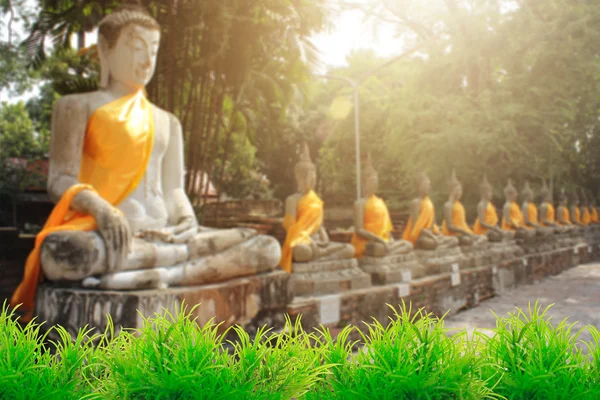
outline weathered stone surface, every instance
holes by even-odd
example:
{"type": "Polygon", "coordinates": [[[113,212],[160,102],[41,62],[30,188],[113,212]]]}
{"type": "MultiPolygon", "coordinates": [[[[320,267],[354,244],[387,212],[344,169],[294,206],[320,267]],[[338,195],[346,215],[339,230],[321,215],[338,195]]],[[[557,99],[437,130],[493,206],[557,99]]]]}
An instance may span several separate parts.
{"type": "Polygon", "coordinates": [[[491,259],[492,263],[496,263],[509,260],[513,260],[516,258],[522,257],[524,254],[523,248],[519,247],[513,239],[508,241],[490,243],[490,247],[491,259]]]}
{"type": "Polygon", "coordinates": [[[424,266],[426,275],[436,275],[442,273],[452,272],[453,268],[461,268],[466,264],[467,260],[459,246],[451,248],[446,248],[431,250],[421,250],[419,249],[414,251],[415,254],[420,263],[424,266]]]}
{"type": "Polygon", "coordinates": [[[489,265],[493,262],[493,256],[490,250],[490,242],[485,242],[476,245],[466,246],[461,246],[460,248],[465,257],[465,261],[461,267],[463,269],[476,268],[489,265]]]}
{"type": "Polygon", "coordinates": [[[371,275],[372,283],[378,285],[383,285],[402,282],[408,282],[412,279],[417,279],[425,275],[425,269],[419,262],[413,251],[407,254],[394,255],[383,257],[374,257],[366,256],[359,260],[360,268],[371,275]]]}
{"type": "Polygon", "coordinates": [[[251,323],[261,310],[264,312],[282,314],[287,303],[291,301],[291,294],[288,290],[289,273],[277,271],[215,284],[159,290],[127,291],[88,290],[80,288],[61,287],[56,284],[47,284],[41,285],[36,298],[36,313],[39,321],[46,321],[47,326],[59,324],[66,328],[73,335],[82,327],[86,325],[101,331],[107,326],[106,314],[110,314],[117,330],[124,328],[139,328],[143,322],[138,312],[147,317],[164,309],[175,312],[184,301],[188,308],[200,304],[194,311],[194,317],[198,317],[198,324],[204,324],[213,317],[217,323],[223,322],[222,329],[233,324],[247,325],[251,323]]]}
{"type": "Polygon", "coordinates": [[[290,279],[291,289],[295,296],[319,296],[338,293],[350,290],[363,288],[371,286],[371,276],[359,268],[356,259],[346,259],[344,260],[333,260],[315,261],[308,263],[293,263],[293,272],[290,279]]]}

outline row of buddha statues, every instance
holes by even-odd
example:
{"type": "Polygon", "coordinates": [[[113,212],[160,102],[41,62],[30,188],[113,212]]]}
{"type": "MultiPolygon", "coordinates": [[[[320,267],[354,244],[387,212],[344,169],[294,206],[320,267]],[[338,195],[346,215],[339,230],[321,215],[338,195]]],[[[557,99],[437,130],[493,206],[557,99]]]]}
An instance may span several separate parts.
{"type": "MultiPolygon", "coordinates": [[[[36,237],[35,246],[26,261],[23,279],[11,298],[11,306],[21,305],[25,320],[32,317],[38,285],[45,280],[57,282],[73,281],[90,290],[131,290],[200,285],[273,271],[280,267],[292,273],[294,263],[308,263],[314,260],[349,259],[366,255],[378,257],[409,252],[414,248],[435,249],[544,234],[552,229],[567,230],[573,225],[560,208],[556,220],[549,201],[542,206],[542,218],[538,221],[531,206],[526,206],[524,215],[515,202],[517,192],[510,184],[507,190],[507,204],[501,226],[491,202],[491,186],[484,180],[478,220],[472,229],[466,224],[464,209],[460,203],[462,187],[454,175],[450,183],[451,193],[441,230],[435,224],[434,207],[428,196],[432,184],[424,173],[415,180],[419,196],[411,204],[411,215],[401,240],[394,240],[389,212],[384,202],[377,195],[378,177],[371,165],[365,167],[363,179],[364,196],[355,206],[355,233],[351,244],[331,242],[323,225],[323,203],[315,193],[316,171],[306,147],[295,170],[299,191],[286,200],[284,226],[288,234],[282,247],[275,238],[245,228],[217,229],[200,226],[193,208],[185,192],[184,141],[181,124],[175,116],[151,103],[146,96],[145,87],[153,76],[160,39],[160,26],[142,6],[123,5],[99,21],[97,51],[100,67],[99,89],[93,92],[63,96],[57,101],[52,114],[48,195],[56,204],[42,230],[36,237]]],[[[579,226],[579,217],[576,213],[571,220],[579,226]]],[[[591,220],[598,221],[595,209],[591,220]]],[[[529,205],[533,196],[526,193],[529,205]]]]}
{"type": "Polygon", "coordinates": [[[460,246],[474,246],[487,242],[499,242],[516,239],[525,240],[570,232],[582,227],[599,223],[599,214],[595,204],[580,204],[577,198],[569,210],[567,197],[562,190],[559,207],[556,211],[552,203],[552,194],[545,181],[541,190],[542,201],[539,208],[534,204],[534,192],[527,181],[522,192],[523,203],[520,207],[517,202],[518,192],[510,179],[504,191],[506,199],[501,220],[492,202],[493,189],[485,176],[480,186],[481,199],[477,207],[477,219],[471,227],[467,222],[465,209],[461,202],[463,188],[454,170],[449,181],[449,199],[444,205],[443,220],[441,228],[436,222],[434,205],[429,196],[432,182],[424,172],[417,174],[415,181],[417,196],[410,204],[410,215],[400,240],[395,240],[391,234],[394,229],[386,203],[377,194],[379,177],[369,158],[361,177],[362,198],[356,201],[354,208],[354,232],[350,244],[330,242],[323,226],[323,202],[314,191],[316,179],[316,169],[310,158],[306,144],[294,171],[299,191],[286,199],[284,224],[287,234],[283,247],[281,265],[284,270],[291,272],[293,262],[302,263],[320,259],[376,257],[407,253],[415,249],[430,250],[460,246]]]}

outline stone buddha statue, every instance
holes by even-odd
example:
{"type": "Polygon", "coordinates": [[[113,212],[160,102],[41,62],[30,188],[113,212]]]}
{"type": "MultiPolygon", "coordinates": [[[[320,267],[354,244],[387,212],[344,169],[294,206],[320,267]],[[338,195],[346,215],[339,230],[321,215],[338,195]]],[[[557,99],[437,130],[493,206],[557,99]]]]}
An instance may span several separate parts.
{"type": "Polygon", "coordinates": [[[503,210],[502,229],[515,232],[515,238],[520,239],[531,239],[536,235],[536,231],[525,226],[524,221],[524,217],[517,203],[517,199],[518,193],[511,180],[509,179],[508,183],[504,190],[506,201],[503,210]]]}
{"type": "Polygon", "coordinates": [[[493,190],[487,179],[485,174],[483,181],[480,185],[480,191],[481,199],[478,204],[477,211],[478,216],[473,227],[474,232],[479,235],[486,235],[490,242],[500,242],[506,240],[510,240],[514,238],[514,231],[504,231],[498,226],[499,220],[496,209],[492,203],[493,190]]]}
{"type": "Polygon", "coordinates": [[[581,221],[584,226],[589,226],[591,222],[591,213],[587,196],[585,190],[582,189],[582,198],[583,200],[581,206],[581,221]]]}
{"type": "Polygon", "coordinates": [[[410,216],[403,234],[403,239],[412,243],[414,247],[418,249],[431,250],[438,248],[458,247],[458,238],[451,236],[443,236],[439,234],[439,230],[435,222],[435,211],[433,203],[429,197],[429,193],[431,189],[431,183],[429,177],[423,172],[419,172],[415,178],[415,184],[418,197],[411,202],[410,216]]]}
{"type": "Polygon", "coordinates": [[[483,235],[477,235],[468,225],[466,219],[466,215],[464,207],[460,201],[462,197],[463,191],[461,182],[457,179],[455,170],[453,170],[452,175],[449,181],[449,198],[444,207],[444,220],[442,224],[442,234],[448,236],[454,236],[458,238],[460,246],[467,246],[476,245],[487,242],[487,237],[483,235]]]}
{"type": "MultiPolygon", "coordinates": [[[[559,222],[556,213],[556,211],[552,203],[552,193],[550,189],[547,184],[546,180],[544,178],[542,187],[540,191],[541,199],[539,218],[540,225],[544,227],[549,227],[554,229],[558,233],[564,233],[569,230],[569,226],[562,226],[559,222]]],[[[568,216],[568,210],[567,212],[567,218],[568,216]]]]}
{"type": "Polygon", "coordinates": [[[534,202],[535,195],[528,181],[526,181],[522,193],[524,200],[521,209],[523,216],[523,225],[527,228],[535,230],[539,236],[547,236],[555,233],[551,227],[545,227],[540,224],[538,209],[534,202]]]}
{"type": "Polygon", "coordinates": [[[593,224],[598,224],[600,221],[600,216],[598,212],[597,204],[596,199],[593,195],[591,198],[590,206],[591,220],[592,225],[593,224]]]}
{"type": "Polygon", "coordinates": [[[564,188],[562,188],[559,197],[559,206],[557,210],[556,220],[558,225],[563,226],[574,227],[570,217],[570,212],[568,206],[568,198],[564,188]]]}
{"type": "Polygon", "coordinates": [[[355,249],[355,258],[362,258],[363,256],[382,257],[397,254],[404,254],[410,252],[413,248],[412,243],[404,240],[394,240],[392,233],[393,227],[388,209],[384,201],[376,195],[379,184],[378,174],[372,165],[370,154],[367,159],[367,165],[363,168],[362,177],[362,198],[356,201],[354,207],[354,233],[351,242],[355,249]]]}
{"type": "Polygon", "coordinates": [[[576,191],[574,191],[573,194],[572,203],[570,209],[570,219],[573,224],[577,226],[583,227],[585,226],[582,220],[581,206],[579,198],[576,191]]]}
{"type": "Polygon", "coordinates": [[[103,19],[98,26],[98,50],[101,69],[100,89],[94,92],[64,96],[53,109],[48,186],[49,197],[57,204],[36,241],[34,250],[28,258],[23,280],[12,297],[11,305],[23,304],[22,309],[31,312],[38,283],[42,275],[53,281],[83,281],[84,286],[106,289],[138,289],[210,283],[272,270],[277,267],[281,252],[276,240],[247,229],[216,230],[199,226],[192,206],[184,191],[184,160],[182,127],[176,117],[152,104],[145,96],[145,86],[153,76],[160,39],[160,26],[142,7],[125,5],[103,19]]]}
{"type": "Polygon", "coordinates": [[[316,180],[316,167],[311,161],[308,147],[305,143],[299,162],[295,166],[295,176],[298,188],[296,193],[287,198],[285,204],[285,214],[283,225],[287,233],[285,241],[282,248],[281,267],[288,272],[292,272],[292,262],[305,263],[318,260],[350,259],[354,257],[354,247],[350,244],[331,242],[323,225],[323,202],[314,191],[316,180]]]}

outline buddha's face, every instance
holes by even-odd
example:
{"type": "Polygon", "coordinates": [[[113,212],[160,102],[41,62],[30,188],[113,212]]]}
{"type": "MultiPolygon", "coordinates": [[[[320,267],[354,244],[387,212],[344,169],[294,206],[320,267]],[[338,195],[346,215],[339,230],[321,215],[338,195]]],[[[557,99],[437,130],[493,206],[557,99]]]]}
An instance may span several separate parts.
{"type": "Polygon", "coordinates": [[[517,194],[516,190],[508,190],[506,194],[506,197],[508,201],[513,202],[517,200],[517,194]]]}
{"type": "Polygon", "coordinates": [[[379,182],[377,174],[368,174],[370,175],[366,176],[362,183],[362,193],[365,198],[373,195],[377,193],[379,182]]]}
{"type": "Polygon", "coordinates": [[[529,191],[525,191],[523,194],[524,200],[528,202],[531,202],[533,199],[533,193],[529,191]]]}
{"type": "Polygon", "coordinates": [[[160,34],[159,30],[149,29],[135,24],[131,24],[123,28],[117,40],[112,48],[108,48],[107,42],[101,40],[102,52],[106,60],[105,64],[109,70],[110,78],[113,80],[131,87],[143,88],[151,79],[154,73],[156,63],[156,59],[160,38],[160,34]]]}
{"type": "Polygon", "coordinates": [[[550,195],[549,191],[543,191],[542,194],[542,198],[544,202],[550,202],[551,198],[550,200],[550,195]]]}
{"type": "Polygon", "coordinates": [[[302,171],[296,174],[296,179],[299,193],[306,193],[314,189],[316,182],[316,170],[313,168],[307,168],[302,171]]]}
{"type": "Polygon", "coordinates": [[[417,189],[419,194],[422,196],[428,195],[431,189],[431,183],[430,179],[426,176],[425,175],[418,183],[417,189]]]}
{"type": "Polygon", "coordinates": [[[460,200],[462,197],[463,193],[463,189],[461,184],[459,184],[453,187],[451,195],[455,200],[460,200]]]}
{"type": "Polygon", "coordinates": [[[484,200],[489,201],[491,200],[493,195],[492,188],[488,186],[485,186],[481,188],[481,195],[484,200]]]}

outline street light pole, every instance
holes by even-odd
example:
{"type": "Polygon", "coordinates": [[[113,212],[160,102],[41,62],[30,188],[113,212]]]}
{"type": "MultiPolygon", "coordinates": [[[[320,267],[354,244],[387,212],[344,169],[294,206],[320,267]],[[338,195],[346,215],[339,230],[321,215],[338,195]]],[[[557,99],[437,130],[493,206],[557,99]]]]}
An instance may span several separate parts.
{"type": "Polygon", "coordinates": [[[343,81],[347,83],[352,86],[354,94],[354,98],[355,142],[355,153],[356,175],[356,192],[357,200],[360,200],[361,196],[361,174],[360,151],[360,137],[359,114],[359,104],[358,87],[358,83],[350,78],[332,75],[323,74],[321,75],[316,75],[314,76],[330,79],[343,81]]]}

